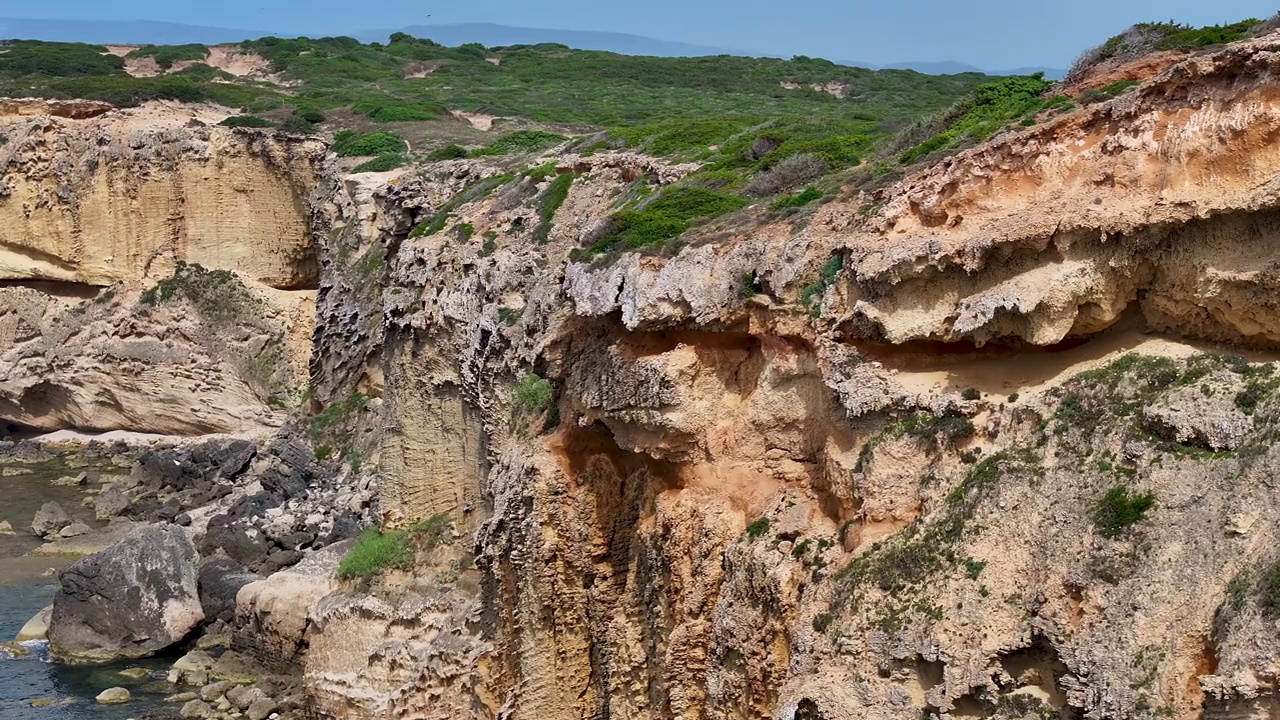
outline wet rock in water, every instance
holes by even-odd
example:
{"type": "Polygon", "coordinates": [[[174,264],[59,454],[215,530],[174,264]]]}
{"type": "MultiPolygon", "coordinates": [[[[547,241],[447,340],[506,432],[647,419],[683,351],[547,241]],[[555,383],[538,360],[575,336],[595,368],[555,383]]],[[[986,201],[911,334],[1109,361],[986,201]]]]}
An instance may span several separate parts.
{"type": "Polygon", "coordinates": [[[130,702],[132,698],[130,693],[127,689],[120,687],[116,687],[105,690],[96,697],[96,702],[100,704],[112,705],[119,704],[124,704],[130,702]]]}
{"type": "Polygon", "coordinates": [[[63,529],[73,523],[72,518],[61,505],[56,502],[50,502],[43,505],[36,514],[32,522],[31,528],[34,534],[43,538],[55,535],[63,529]]]}
{"type": "Polygon", "coordinates": [[[0,643],[0,656],[6,656],[12,659],[27,657],[30,653],[29,650],[17,642],[0,643]]]}
{"type": "Polygon", "coordinates": [[[123,515],[132,505],[131,500],[118,488],[113,486],[104,490],[94,502],[94,506],[96,517],[101,520],[106,520],[123,515]]]}
{"type": "Polygon", "coordinates": [[[37,708],[50,708],[61,707],[76,703],[76,698],[38,698],[32,700],[28,703],[30,707],[37,708]]]}
{"type": "Polygon", "coordinates": [[[119,672],[118,675],[134,680],[142,680],[150,677],[150,673],[145,668],[129,668],[119,672]]]}
{"type": "Polygon", "coordinates": [[[187,703],[199,699],[199,694],[192,692],[186,692],[172,695],[163,698],[165,703],[187,703]]]}
{"type": "Polygon", "coordinates": [[[80,559],[59,573],[60,589],[55,597],[49,633],[50,651],[55,657],[66,660],[99,661],[150,656],[184,639],[204,618],[197,589],[198,555],[185,530],[171,526],[150,526],[134,532],[99,553],[80,559]]]}
{"type": "Polygon", "coordinates": [[[7,521],[0,521],[0,535],[16,535],[16,534],[11,524],[7,521]]]}
{"type": "Polygon", "coordinates": [[[52,604],[42,609],[34,616],[20,629],[15,638],[17,643],[46,639],[52,612],[52,604]]]}
{"type": "Polygon", "coordinates": [[[230,622],[234,620],[237,593],[244,586],[264,578],[260,575],[251,573],[240,564],[228,557],[219,556],[205,560],[200,567],[198,582],[200,600],[206,620],[220,620],[230,622]]]}
{"type": "Polygon", "coordinates": [[[88,534],[93,531],[88,525],[81,523],[73,523],[63,528],[58,534],[58,537],[65,539],[80,537],[88,534]]]}
{"type": "Polygon", "coordinates": [[[50,481],[53,486],[73,487],[77,487],[86,485],[88,481],[88,474],[83,472],[73,476],[66,476],[50,481]]]}
{"type": "Polygon", "coordinates": [[[207,682],[210,676],[210,669],[214,663],[214,659],[206,652],[202,650],[196,650],[190,652],[175,662],[170,671],[167,678],[171,684],[202,685],[207,682]]]}

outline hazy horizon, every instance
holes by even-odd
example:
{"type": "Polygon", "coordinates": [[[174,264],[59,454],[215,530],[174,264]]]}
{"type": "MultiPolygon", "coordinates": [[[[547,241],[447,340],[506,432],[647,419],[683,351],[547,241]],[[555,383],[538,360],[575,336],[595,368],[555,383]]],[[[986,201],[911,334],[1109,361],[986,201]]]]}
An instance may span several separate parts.
{"type": "Polygon", "coordinates": [[[312,35],[350,34],[363,30],[437,24],[488,23],[546,29],[625,33],[742,52],[788,56],[796,54],[880,64],[953,61],[988,68],[1033,66],[1066,67],[1079,53],[1136,22],[1170,20],[1201,26],[1275,14],[1278,6],[1262,0],[1223,0],[1210,6],[1186,0],[1121,2],[1088,0],[1048,7],[1010,0],[994,0],[968,5],[921,0],[855,6],[830,0],[796,0],[780,10],[778,4],[761,0],[741,0],[728,9],[726,3],[707,0],[652,0],[642,15],[581,0],[560,0],[556,3],[500,0],[481,6],[430,6],[406,0],[389,0],[357,18],[351,17],[350,6],[333,0],[279,0],[268,7],[259,0],[226,0],[215,5],[192,6],[154,0],[120,0],[108,6],[94,0],[60,0],[35,12],[3,12],[14,19],[158,21],[266,32],[312,35]]]}

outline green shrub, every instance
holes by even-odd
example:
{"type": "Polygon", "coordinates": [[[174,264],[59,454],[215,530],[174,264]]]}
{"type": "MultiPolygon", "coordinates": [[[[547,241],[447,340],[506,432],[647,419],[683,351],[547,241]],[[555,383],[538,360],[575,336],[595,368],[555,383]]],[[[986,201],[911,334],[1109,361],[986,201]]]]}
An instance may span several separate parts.
{"type": "Polygon", "coordinates": [[[719,145],[736,135],[763,122],[762,118],[751,116],[731,116],[693,119],[676,119],[655,124],[613,129],[609,135],[629,147],[642,150],[649,154],[657,156],[674,156],[695,158],[706,154],[711,146],[719,145]]]}
{"type": "MultiPolygon", "coordinates": [[[[332,439],[346,424],[349,418],[366,407],[368,400],[366,396],[358,392],[354,392],[326,406],[318,413],[309,419],[307,427],[307,434],[313,445],[317,447],[332,439]]],[[[321,454],[317,449],[317,456],[321,454]]]]}
{"type": "Polygon", "coordinates": [[[760,538],[767,534],[771,526],[771,519],[766,516],[762,516],[747,526],[746,532],[748,537],[753,540],[760,538]]]}
{"type": "Polygon", "coordinates": [[[324,122],[326,118],[325,114],[321,111],[312,107],[296,107],[294,113],[295,115],[305,121],[314,125],[324,122]]]}
{"type": "Polygon", "coordinates": [[[407,151],[408,147],[404,140],[398,135],[388,132],[375,132],[363,135],[349,130],[343,130],[335,134],[333,149],[337,155],[346,157],[361,156],[378,156],[394,153],[402,153],[407,151]]]}
{"type": "Polygon", "coordinates": [[[468,154],[467,149],[455,144],[450,144],[432,151],[428,156],[428,161],[441,161],[466,158],[468,154]]]}
{"type": "MultiPolygon", "coordinates": [[[[921,126],[937,133],[900,155],[899,162],[904,165],[912,164],[936,152],[953,149],[982,141],[1011,121],[1043,109],[1047,101],[1041,97],[1053,84],[1040,73],[1030,76],[1014,76],[980,86],[967,98],[937,120],[921,126]]],[[[909,137],[914,134],[909,132],[905,136],[909,137]]]]}
{"type": "Polygon", "coordinates": [[[472,152],[471,155],[477,157],[484,156],[531,153],[536,152],[563,142],[568,139],[563,136],[543,131],[529,130],[513,132],[498,139],[486,147],[472,152]]]}
{"type": "Polygon", "coordinates": [[[187,44],[172,46],[149,45],[130,52],[127,57],[132,58],[154,58],[158,66],[163,69],[168,69],[178,62],[195,62],[202,61],[206,58],[208,51],[206,46],[198,44],[187,44]]]}
{"type": "Polygon", "coordinates": [[[623,209],[612,215],[613,231],[597,241],[592,248],[592,252],[601,252],[620,244],[629,249],[637,249],[656,244],[677,237],[687,230],[695,219],[717,217],[737,210],[748,205],[745,199],[719,193],[696,186],[682,186],[669,189],[639,209],[623,209]]]}
{"type": "Polygon", "coordinates": [[[123,74],[124,64],[123,58],[108,54],[105,47],[95,45],[27,40],[13,40],[6,45],[4,53],[0,53],[0,72],[21,75],[32,75],[58,77],[123,74]]]}
{"type": "Polygon", "coordinates": [[[963,400],[970,401],[976,401],[981,399],[981,393],[975,388],[969,387],[971,388],[966,388],[960,393],[963,400]]]}
{"type": "Polygon", "coordinates": [[[225,127],[238,128],[266,128],[273,127],[274,123],[263,118],[252,115],[229,116],[218,124],[225,127]]]}
{"type": "Polygon", "coordinates": [[[392,152],[393,153],[384,153],[373,159],[365,162],[355,167],[352,171],[353,173],[382,172],[393,170],[402,167],[407,164],[408,160],[404,154],[392,152]]]}
{"type": "Polygon", "coordinates": [[[415,550],[408,533],[401,531],[382,532],[374,528],[366,530],[348,552],[339,565],[337,572],[338,577],[343,580],[358,579],[369,579],[391,569],[408,570],[412,569],[415,558],[415,550]]]}
{"type": "Polygon", "coordinates": [[[1129,527],[1142,521],[1145,517],[1148,510],[1155,504],[1156,498],[1154,493],[1130,494],[1126,487],[1118,485],[1111,488],[1096,504],[1093,515],[1094,524],[1101,536],[1111,539],[1118,537],[1129,527]]]}
{"type": "Polygon", "coordinates": [[[771,205],[771,209],[776,210],[781,210],[802,207],[810,203],[823,197],[823,193],[819,190],[813,187],[809,187],[799,193],[785,196],[776,201],[771,205]]]}
{"type": "Polygon", "coordinates": [[[217,323],[227,323],[240,319],[257,301],[246,287],[234,273],[226,270],[207,270],[203,266],[179,261],[172,276],[161,281],[141,294],[139,302],[151,306],[157,306],[181,298],[191,303],[204,319],[217,323]]]}
{"type": "Polygon", "coordinates": [[[573,174],[564,174],[557,177],[540,196],[538,202],[538,207],[540,222],[534,233],[534,241],[542,245],[548,240],[553,224],[555,214],[566,200],[574,179],[573,174]]]}
{"type": "Polygon", "coordinates": [[[395,122],[427,121],[437,119],[447,113],[447,109],[438,103],[422,101],[402,101],[391,99],[374,99],[361,101],[352,106],[352,110],[380,123],[395,122]]]}
{"type": "Polygon", "coordinates": [[[554,397],[554,389],[551,382],[531,373],[521,377],[513,389],[512,396],[512,407],[517,416],[526,417],[535,417],[546,411],[552,404],[554,397]]]}
{"type": "Polygon", "coordinates": [[[279,126],[280,130],[288,133],[306,135],[310,135],[316,133],[316,127],[314,124],[297,114],[294,114],[285,119],[279,126]]]}

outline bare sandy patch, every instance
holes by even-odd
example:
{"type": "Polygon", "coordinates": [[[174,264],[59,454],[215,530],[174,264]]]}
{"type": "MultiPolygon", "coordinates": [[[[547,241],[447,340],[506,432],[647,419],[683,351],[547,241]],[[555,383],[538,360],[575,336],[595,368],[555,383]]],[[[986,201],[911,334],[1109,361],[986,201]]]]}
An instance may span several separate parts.
{"type": "Polygon", "coordinates": [[[106,54],[114,55],[118,57],[124,57],[142,47],[138,45],[106,45],[106,54]]]}
{"type": "Polygon", "coordinates": [[[470,113],[458,110],[450,111],[454,117],[467,122],[475,129],[483,132],[487,132],[491,130],[496,116],[494,116],[478,113],[470,113]]]}

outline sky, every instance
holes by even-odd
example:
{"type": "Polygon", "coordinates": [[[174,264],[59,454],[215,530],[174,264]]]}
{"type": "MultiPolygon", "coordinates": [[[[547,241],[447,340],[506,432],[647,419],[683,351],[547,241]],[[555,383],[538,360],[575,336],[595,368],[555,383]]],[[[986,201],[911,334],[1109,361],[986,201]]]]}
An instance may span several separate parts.
{"type": "Polygon", "coordinates": [[[484,2],[439,2],[435,0],[378,0],[354,3],[349,0],[223,0],[199,3],[165,0],[51,0],[42,4],[0,11],[3,15],[58,19],[153,20],[292,34],[331,35],[372,28],[395,28],[409,25],[480,22],[547,28],[623,32],[728,49],[789,56],[799,54],[844,61],[858,60],[880,64],[907,61],[959,61],[990,69],[1030,66],[1066,67],[1081,52],[1138,21],[1171,20],[1197,25],[1231,22],[1248,17],[1268,17],[1280,9],[1278,0],[997,0],[641,0],[626,3],[595,0],[488,0],[484,2]]]}

